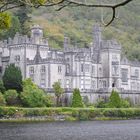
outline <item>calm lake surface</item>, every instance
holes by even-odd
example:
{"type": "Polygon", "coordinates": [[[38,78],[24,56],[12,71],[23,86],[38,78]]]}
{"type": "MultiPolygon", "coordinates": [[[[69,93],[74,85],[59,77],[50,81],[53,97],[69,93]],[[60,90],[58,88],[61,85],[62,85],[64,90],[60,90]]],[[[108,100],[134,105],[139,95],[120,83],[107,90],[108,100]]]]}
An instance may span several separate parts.
{"type": "Polygon", "coordinates": [[[23,124],[15,123],[0,123],[0,140],[140,140],[140,120],[131,120],[127,121],[93,121],[73,122],[63,122],[35,123],[21,123],[23,124]]]}

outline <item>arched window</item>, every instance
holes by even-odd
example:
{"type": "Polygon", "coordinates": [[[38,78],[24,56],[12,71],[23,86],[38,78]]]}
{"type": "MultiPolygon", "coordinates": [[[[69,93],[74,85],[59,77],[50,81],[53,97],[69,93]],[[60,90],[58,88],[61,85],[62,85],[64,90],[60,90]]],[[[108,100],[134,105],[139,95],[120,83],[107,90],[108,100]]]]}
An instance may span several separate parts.
{"type": "Polygon", "coordinates": [[[90,72],[90,65],[89,64],[85,64],[85,72],[88,72],[86,73],[90,72]]]}
{"type": "Polygon", "coordinates": [[[66,66],[66,73],[69,74],[70,72],[70,65],[68,63],[66,66]]]}
{"type": "Polygon", "coordinates": [[[34,74],[34,67],[32,65],[29,69],[29,73],[32,74],[34,74]]]}
{"type": "Polygon", "coordinates": [[[102,85],[102,80],[99,80],[99,88],[100,88],[104,87],[102,85]]]}
{"type": "Polygon", "coordinates": [[[84,72],[84,64],[82,62],[81,67],[81,72],[84,72]]]}
{"type": "Polygon", "coordinates": [[[35,71],[33,66],[29,67],[29,76],[32,80],[34,83],[34,75],[35,71]]]}
{"type": "Polygon", "coordinates": [[[95,66],[92,66],[92,75],[95,75],[95,66]]]}
{"type": "Polygon", "coordinates": [[[93,79],[92,83],[92,87],[91,85],[92,89],[94,89],[96,88],[96,83],[93,79]]]}
{"type": "Polygon", "coordinates": [[[41,72],[40,75],[40,85],[43,89],[46,85],[46,69],[45,65],[42,65],[40,71],[41,72]]]}
{"type": "Polygon", "coordinates": [[[137,83],[137,90],[140,91],[140,83],[137,83]]]}
{"type": "Polygon", "coordinates": [[[104,88],[107,87],[105,79],[103,82],[103,86],[104,88]]]}
{"type": "Polygon", "coordinates": [[[46,72],[46,68],[45,65],[42,65],[41,68],[41,73],[45,73],[46,72]]]}
{"type": "Polygon", "coordinates": [[[135,69],[135,75],[137,79],[139,76],[139,70],[137,69],[135,69]]]}
{"type": "Polygon", "coordinates": [[[103,75],[102,74],[102,68],[100,66],[99,71],[99,76],[103,75]]]}

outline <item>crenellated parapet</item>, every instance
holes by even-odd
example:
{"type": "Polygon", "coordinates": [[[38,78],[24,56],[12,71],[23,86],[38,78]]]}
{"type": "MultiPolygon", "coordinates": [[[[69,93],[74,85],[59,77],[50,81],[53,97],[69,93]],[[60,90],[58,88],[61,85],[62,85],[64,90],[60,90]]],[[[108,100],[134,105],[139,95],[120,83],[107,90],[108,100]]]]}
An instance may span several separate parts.
{"type": "Polygon", "coordinates": [[[33,44],[37,44],[41,45],[48,46],[48,39],[43,37],[43,32],[42,28],[38,25],[34,25],[33,27],[32,25],[31,32],[31,37],[29,37],[26,35],[21,35],[21,34],[17,32],[13,38],[10,38],[10,36],[7,40],[1,41],[0,42],[0,47],[7,47],[19,44],[30,44],[28,45],[33,44]]]}
{"type": "Polygon", "coordinates": [[[46,58],[42,58],[40,54],[40,46],[37,46],[37,49],[36,54],[34,58],[35,59],[30,60],[32,59],[27,58],[27,65],[34,64],[41,64],[45,63],[43,64],[51,63],[56,64],[54,63],[60,64],[64,64],[65,63],[65,59],[64,54],[63,52],[57,51],[52,49],[51,51],[51,48],[48,52],[48,56],[46,58]]]}
{"type": "Polygon", "coordinates": [[[112,40],[102,41],[101,48],[102,50],[107,49],[120,50],[121,50],[121,44],[119,43],[114,39],[112,40]]]}

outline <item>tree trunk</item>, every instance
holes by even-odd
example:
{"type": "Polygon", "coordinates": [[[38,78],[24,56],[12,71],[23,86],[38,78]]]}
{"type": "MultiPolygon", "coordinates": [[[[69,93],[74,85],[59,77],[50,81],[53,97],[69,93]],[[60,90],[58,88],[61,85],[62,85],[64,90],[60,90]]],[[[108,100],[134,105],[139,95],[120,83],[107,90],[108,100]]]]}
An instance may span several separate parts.
{"type": "Polygon", "coordinates": [[[57,106],[59,106],[59,96],[57,96],[57,106]]]}

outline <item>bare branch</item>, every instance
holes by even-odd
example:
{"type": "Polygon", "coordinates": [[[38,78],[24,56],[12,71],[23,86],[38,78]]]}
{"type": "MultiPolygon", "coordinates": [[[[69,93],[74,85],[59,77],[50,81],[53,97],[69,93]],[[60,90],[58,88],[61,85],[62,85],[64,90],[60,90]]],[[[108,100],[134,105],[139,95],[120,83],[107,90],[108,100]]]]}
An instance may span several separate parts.
{"type": "Polygon", "coordinates": [[[107,26],[111,24],[117,16],[116,15],[116,10],[119,6],[120,7],[124,6],[133,1],[134,0],[123,0],[123,1],[113,5],[114,4],[89,4],[76,1],[72,0],[55,0],[57,1],[51,0],[45,0],[47,1],[42,4],[43,3],[34,3],[30,0],[17,0],[19,1],[15,0],[0,0],[0,12],[4,12],[8,10],[24,6],[28,5],[28,6],[37,8],[40,7],[49,7],[58,5],[60,7],[56,10],[58,11],[64,8],[69,6],[74,7],[80,6],[85,7],[103,8],[108,8],[112,9],[112,16],[111,20],[104,26],[107,26]]]}

